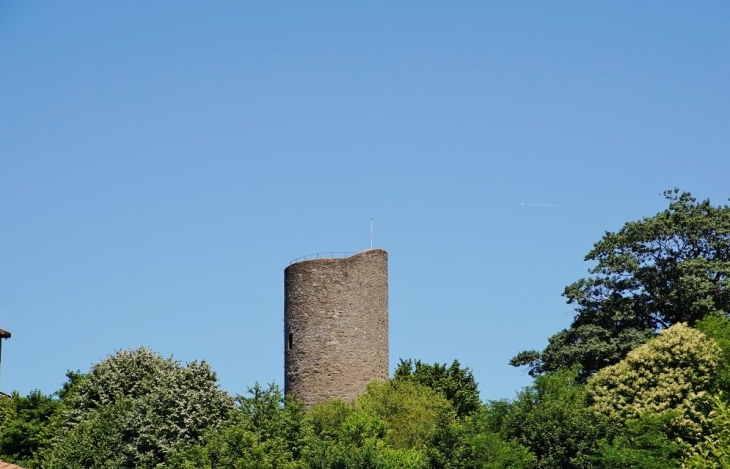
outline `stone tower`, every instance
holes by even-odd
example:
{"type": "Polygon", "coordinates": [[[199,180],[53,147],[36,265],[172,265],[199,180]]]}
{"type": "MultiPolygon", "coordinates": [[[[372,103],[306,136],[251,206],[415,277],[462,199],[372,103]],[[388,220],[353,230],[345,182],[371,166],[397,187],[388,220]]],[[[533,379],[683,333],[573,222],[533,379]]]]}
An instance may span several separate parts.
{"type": "Polygon", "coordinates": [[[285,364],[285,393],[303,401],[308,406],[334,398],[352,400],[364,391],[367,384],[376,379],[384,380],[388,378],[389,367],[388,352],[388,254],[383,249],[369,249],[346,258],[308,260],[292,264],[285,269],[285,310],[284,314],[285,364]]]}

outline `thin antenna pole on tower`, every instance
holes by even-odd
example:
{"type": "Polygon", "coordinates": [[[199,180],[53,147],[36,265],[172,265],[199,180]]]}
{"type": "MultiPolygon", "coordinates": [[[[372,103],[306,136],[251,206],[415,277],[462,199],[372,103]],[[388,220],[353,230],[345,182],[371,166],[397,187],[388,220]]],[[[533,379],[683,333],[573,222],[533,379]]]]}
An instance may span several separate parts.
{"type": "Polygon", "coordinates": [[[373,220],[371,217],[370,230],[370,249],[373,249],[373,220]]]}

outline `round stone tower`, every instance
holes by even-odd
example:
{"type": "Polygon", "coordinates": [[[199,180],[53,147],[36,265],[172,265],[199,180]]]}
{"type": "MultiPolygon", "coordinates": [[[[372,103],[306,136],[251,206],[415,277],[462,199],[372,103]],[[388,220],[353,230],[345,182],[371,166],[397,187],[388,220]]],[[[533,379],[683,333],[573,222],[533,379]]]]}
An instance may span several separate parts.
{"type": "Polygon", "coordinates": [[[364,391],[367,384],[376,379],[384,380],[388,378],[388,254],[383,249],[370,249],[346,258],[308,260],[295,263],[285,269],[285,394],[295,396],[308,406],[334,398],[352,400],[364,391]]]}

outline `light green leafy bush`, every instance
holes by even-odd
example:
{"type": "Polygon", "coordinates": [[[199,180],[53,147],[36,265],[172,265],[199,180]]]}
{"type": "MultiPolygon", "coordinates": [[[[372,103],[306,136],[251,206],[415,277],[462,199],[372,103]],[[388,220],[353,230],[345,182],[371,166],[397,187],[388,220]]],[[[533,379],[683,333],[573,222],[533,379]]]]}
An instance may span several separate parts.
{"type": "Polygon", "coordinates": [[[592,409],[614,420],[637,419],[645,412],[661,415],[671,411],[677,413],[672,423],[676,437],[687,444],[695,444],[710,428],[709,414],[712,407],[712,396],[717,388],[717,374],[722,365],[722,353],[716,342],[682,322],[663,331],[655,338],[631,351],[620,363],[604,368],[588,380],[587,393],[592,409]]]}
{"type": "MultiPolygon", "coordinates": [[[[308,452],[305,456],[308,468],[314,469],[427,469],[427,460],[422,451],[411,447],[394,448],[391,444],[394,435],[410,435],[410,431],[400,432],[398,428],[389,427],[385,419],[377,414],[377,410],[387,409],[390,405],[378,406],[378,409],[368,408],[372,401],[362,407],[357,403],[344,403],[336,399],[313,407],[307,415],[306,421],[311,433],[307,439],[308,452]]],[[[399,400],[391,395],[390,400],[399,400]]],[[[394,441],[403,441],[399,436],[394,441]]],[[[403,421],[395,418],[394,423],[403,421]]]]}
{"type": "Polygon", "coordinates": [[[684,469],[726,469],[730,468],[730,408],[718,395],[715,399],[715,408],[712,413],[713,421],[713,431],[711,435],[705,437],[705,440],[696,447],[693,455],[687,460],[683,466],[684,469]]]}
{"type": "Polygon", "coordinates": [[[396,380],[385,382],[375,381],[369,384],[365,392],[358,398],[358,408],[368,413],[376,415],[387,424],[387,440],[390,446],[395,449],[421,449],[426,445],[441,419],[454,419],[453,411],[450,404],[443,395],[428,387],[409,380],[396,380]]]}

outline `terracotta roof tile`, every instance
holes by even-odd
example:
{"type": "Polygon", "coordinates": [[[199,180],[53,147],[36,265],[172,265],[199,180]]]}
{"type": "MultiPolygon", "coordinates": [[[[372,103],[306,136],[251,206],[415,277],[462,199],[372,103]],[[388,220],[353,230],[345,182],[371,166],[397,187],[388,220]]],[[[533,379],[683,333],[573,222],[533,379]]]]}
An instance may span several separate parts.
{"type": "Polygon", "coordinates": [[[20,466],[18,466],[14,464],[8,463],[1,460],[0,461],[0,469],[25,469],[20,466]]]}

